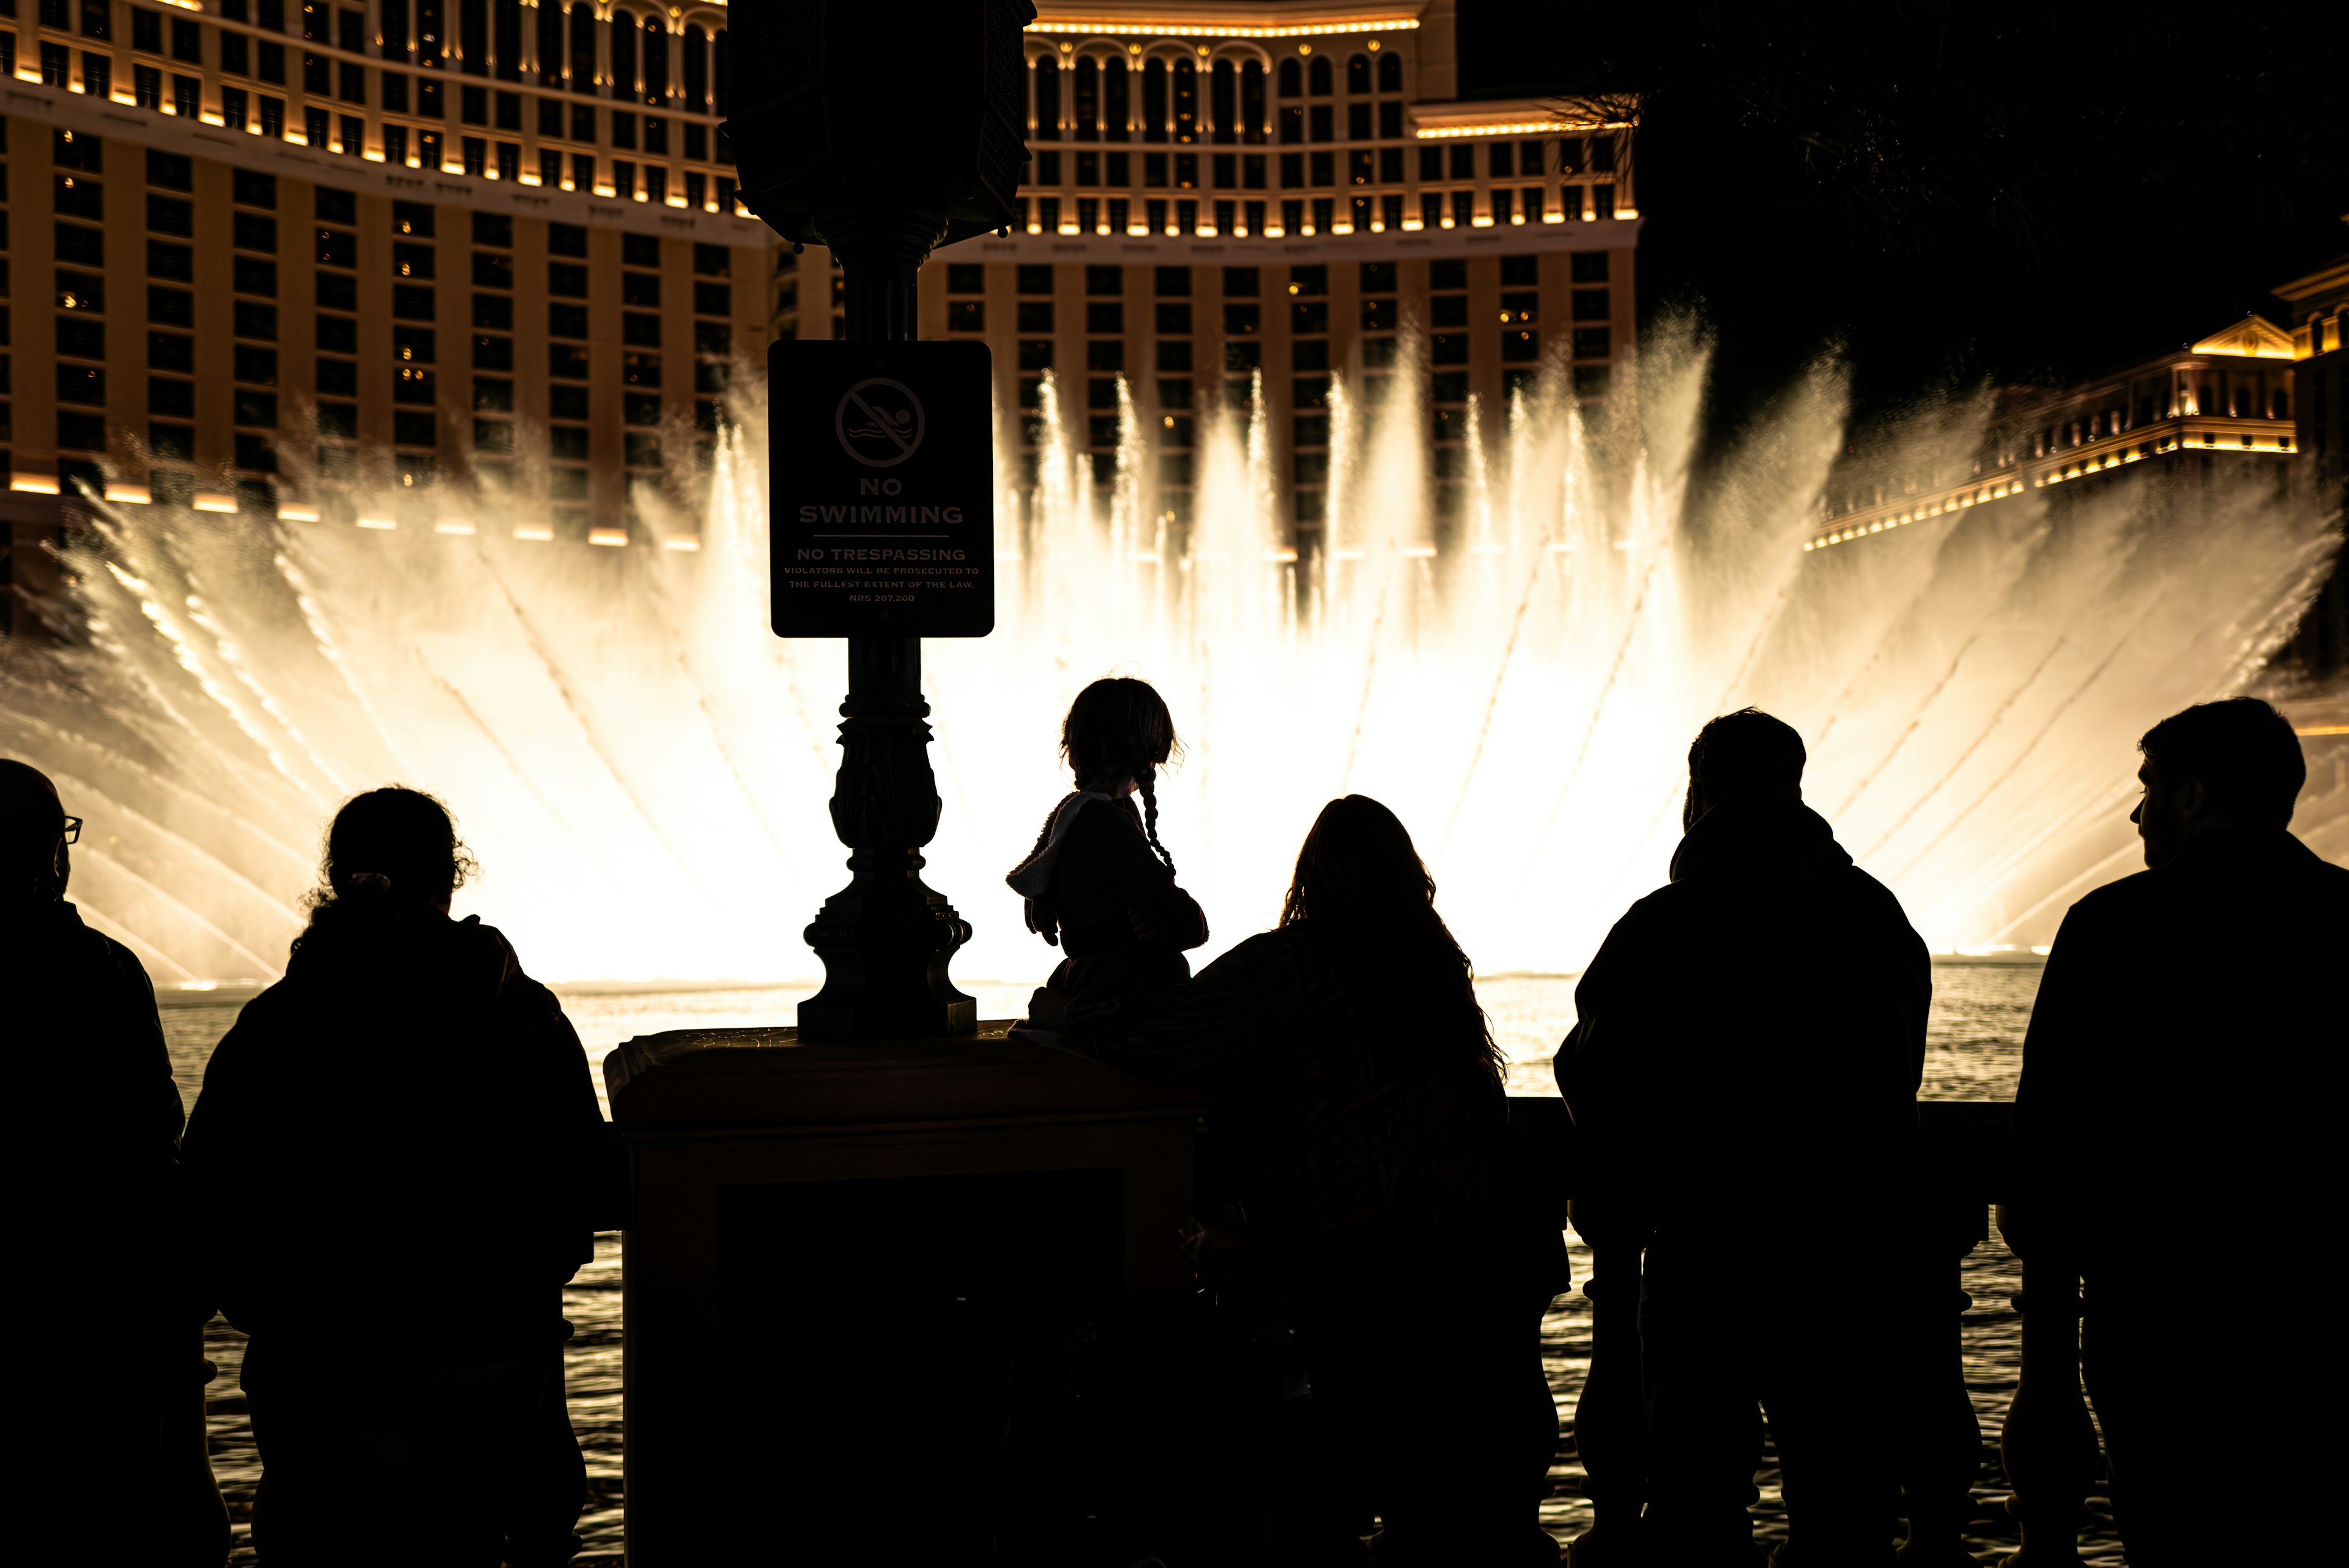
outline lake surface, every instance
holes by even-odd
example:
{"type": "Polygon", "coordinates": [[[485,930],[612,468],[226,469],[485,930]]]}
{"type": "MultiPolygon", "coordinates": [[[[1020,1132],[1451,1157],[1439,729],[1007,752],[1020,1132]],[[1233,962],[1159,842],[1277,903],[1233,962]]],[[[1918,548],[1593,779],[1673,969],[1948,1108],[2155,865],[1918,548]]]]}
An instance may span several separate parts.
{"type": "MultiPolygon", "coordinates": [[[[580,1529],[589,1542],[580,1563],[616,1564],[621,1561],[621,1313],[619,1235],[599,1236],[595,1258],[565,1292],[564,1315],[576,1326],[566,1357],[571,1416],[587,1456],[592,1498],[580,1529]]],[[[2020,1067],[2022,1041],[2041,972],[2038,964],[1951,961],[1937,964],[1923,1096],[1942,1100],[2009,1099],[2020,1067]]],[[[673,1029],[768,1025],[788,1021],[809,986],[740,989],[645,990],[585,986],[556,987],[598,1073],[603,1056],[626,1038],[673,1029]]],[[[2007,1297],[2019,1284],[2019,1265],[1993,1234],[1965,1261],[1962,1284],[1974,1302],[1961,1322],[1965,1375],[1987,1440],[1994,1440],[2019,1368],[2019,1325],[2007,1297]]],[[[1571,977],[1506,975],[1481,980],[1477,989],[1510,1064],[1509,1091],[1520,1095],[1555,1095],[1548,1062],[1574,1020],[1571,977]]],[[[221,1367],[207,1401],[213,1464],[236,1523],[236,1563],[253,1563],[247,1520],[260,1469],[237,1377],[243,1337],[217,1318],[206,1328],[207,1355],[221,1367]]],[[[206,1060],[248,994],[193,993],[168,996],[161,1015],[183,1099],[192,1106],[206,1060]]],[[[1590,1350],[1589,1306],[1578,1291],[1558,1297],[1543,1323],[1544,1363],[1568,1432],[1590,1350]]],[[[1580,1468],[1564,1443],[1543,1522],[1563,1540],[1589,1525],[1580,1468]]],[[[2013,1548],[2016,1537],[1996,1507],[2007,1490],[1990,1463],[1977,1486],[1976,1552],[2013,1548]]],[[[1030,984],[961,981],[986,1018],[1020,1016],[1030,984]]],[[[1785,1520],[1774,1457],[1765,1456],[1756,1515],[1765,1539],[1783,1539],[1785,1520]]],[[[2083,1554],[2095,1565],[2121,1563],[2102,1497],[2095,1498],[2083,1554]]],[[[401,1326],[394,1311],[376,1326],[395,1358],[401,1326]]],[[[1577,1283],[1588,1277],[1589,1253],[1569,1231],[1577,1283]]],[[[395,1282],[388,1282],[384,1300],[399,1300],[395,1282]]],[[[1799,1289],[1790,1279],[1768,1288],[1799,1289]]]]}

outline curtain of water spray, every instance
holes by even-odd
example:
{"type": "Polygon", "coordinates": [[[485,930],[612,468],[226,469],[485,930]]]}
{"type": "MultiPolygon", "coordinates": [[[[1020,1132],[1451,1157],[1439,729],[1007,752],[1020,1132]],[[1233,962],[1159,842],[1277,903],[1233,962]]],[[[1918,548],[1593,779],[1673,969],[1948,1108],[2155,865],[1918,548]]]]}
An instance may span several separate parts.
{"type": "MultiPolygon", "coordinates": [[[[1437,516],[1419,367],[1400,365],[1373,401],[1367,382],[1334,379],[1325,527],[1296,549],[1258,380],[1243,408],[1198,410],[1189,516],[1161,501],[1162,437],[1120,383],[1115,459],[1098,474],[1050,375],[1040,388],[1032,483],[1005,432],[998,634],[927,654],[945,815],[927,873],[978,928],[961,974],[1019,979],[1050,964],[1000,880],[1062,788],[1057,726],[1077,688],[1112,671],[1147,677],[1166,693],[1189,752],[1161,790],[1163,835],[1226,943],[1271,922],[1298,843],[1328,797],[1357,790],[1393,805],[1432,860],[1445,913],[1485,970],[1578,968],[1624,906],[1662,879],[1689,737],[1706,716],[1750,702],[1781,712],[1814,742],[1806,792],[1939,946],[2045,940],[2069,898],[2132,865],[2123,813],[2134,738],[2154,717],[2247,680],[2313,591],[2332,546],[2323,524],[2243,490],[2178,523],[2134,487],[2052,517],[2037,497],[1960,513],[1858,545],[1806,556],[1799,547],[1843,433],[1840,380],[1827,369],[1794,389],[1724,464],[1700,513],[1687,496],[1704,354],[1684,331],[1644,348],[1636,392],[1590,418],[1549,379],[1500,408],[1473,405],[1456,511],[1437,516]]],[[[282,961],[327,815],[347,792],[397,778],[449,799],[486,871],[462,903],[511,932],[534,970],[554,977],[810,977],[800,929],[846,875],[826,816],[845,656],[835,643],[781,643],[767,633],[763,413],[751,405],[719,448],[697,553],[561,547],[503,538],[218,522],[166,509],[100,507],[100,544],[72,561],[85,636],[71,651],[11,650],[0,745],[49,770],[92,826],[78,853],[76,898],[171,981],[269,975],[282,961]]],[[[1924,441],[1971,441],[1987,410],[1946,410],[1924,441]]]]}

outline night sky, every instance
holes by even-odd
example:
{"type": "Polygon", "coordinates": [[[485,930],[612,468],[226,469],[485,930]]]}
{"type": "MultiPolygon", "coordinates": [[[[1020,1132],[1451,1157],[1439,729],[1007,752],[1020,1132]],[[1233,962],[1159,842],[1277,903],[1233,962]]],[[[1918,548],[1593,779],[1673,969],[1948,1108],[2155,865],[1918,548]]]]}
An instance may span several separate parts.
{"type": "Polygon", "coordinates": [[[1980,382],[2061,382],[2169,348],[2256,310],[2282,319],[2270,287],[2349,249],[2349,113],[2343,110],[2338,14],[2315,6],[1971,5],[1794,3],[1567,5],[1537,0],[1461,0],[1463,96],[1637,90],[1645,98],[1638,149],[1641,314],[1700,301],[1720,332],[1713,429],[1725,435],[1826,343],[1847,345],[1862,417],[1890,416],[1917,398],[1980,382]]]}

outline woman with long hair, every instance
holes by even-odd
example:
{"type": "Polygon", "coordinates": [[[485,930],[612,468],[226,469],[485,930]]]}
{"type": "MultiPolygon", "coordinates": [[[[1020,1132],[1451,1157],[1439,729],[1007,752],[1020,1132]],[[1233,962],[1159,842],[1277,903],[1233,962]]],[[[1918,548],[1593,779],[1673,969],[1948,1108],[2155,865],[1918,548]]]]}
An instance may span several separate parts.
{"type": "Polygon", "coordinates": [[[1253,1258],[1244,1276],[1267,1282],[1297,1346],[1313,1411],[1307,1448],[1317,1485],[1277,1480],[1276,1547],[1294,1560],[1335,1563],[1361,1553],[1351,1531],[1370,1511],[1382,1519],[1381,1564],[1556,1563],[1556,1548],[1536,1525],[1557,1424],[1539,1364],[1538,1315],[1565,1282],[1559,1238],[1539,1244],[1519,1213],[1507,1162],[1503,1063],[1474,991],[1472,966],[1433,905],[1434,885],[1402,824],[1378,801],[1352,794],[1326,805],[1302,846],[1277,929],[1248,939],[1185,983],[1157,993],[1079,1001],[1064,1018],[1068,1047],[1145,1079],[1206,1091],[1222,1210],[1205,1227],[1253,1258]]]}
{"type": "Polygon", "coordinates": [[[559,1563],[574,1554],[585,1474],[564,1406],[561,1288],[592,1254],[593,1230],[611,1222],[615,1174],[584,1052],[554,994],[524,974],[506,938],[474,917],[450,919],[450,900],[475,867],[442,803],[418,791],[388,786],[355,796],[334,817],[307,928],[295,940],[285,977],[250,1002],[211,1057],[184,1148],[207,1220],[217,1300],[249,1342],[242,1375],[264,1471],[254,1510],[254,1543],[264,1563],[559,1563]],[[369,1346],[397,1345],[389,1361],[369,1346]]]}
{"type": "Polygon", "coordinates": [[[1155,779],[1179,747],[1170,713],[1155,689],[1137,679],[1113,678],[1093,681],[1079,693],[1065,718],[1060,751],[1075,785],[1048,815],[1032,849],[1006,880],[1024,899],[1028,927],[1066,954],[1031,1007],[1031,1019],[1040,1023],[1071,1002],[1164,987],[1189,978],[1185,951],[1208,940],[1204,912],[1175,882],[1174,859],[1159,838],[1155,779]]]}

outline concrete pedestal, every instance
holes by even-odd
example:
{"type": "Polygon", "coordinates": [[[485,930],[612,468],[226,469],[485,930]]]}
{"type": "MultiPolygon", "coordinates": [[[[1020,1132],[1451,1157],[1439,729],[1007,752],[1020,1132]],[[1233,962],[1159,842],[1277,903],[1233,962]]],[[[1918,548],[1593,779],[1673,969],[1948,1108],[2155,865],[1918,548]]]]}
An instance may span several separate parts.
{"type": "Polygon", "coordinates": [[[703,1568],[711,1563],[951,1561],[985,1540],[987,1471],[1025,1345],[1066,1331],[1124,1293],[1180,1287],[1188,1276],[1175,1237],[1191,1214],[1193,1144],[1199,1104],[1057,1051],[1005,1039],[1006,1023],[959,1038],[802,1044],[792,1029],[671,1032],[626,1041],[605,1064],[614,1116],[632,1152],[635,1212],[625,1240],[627,1552],[634,1568],[703,1568]]]}

